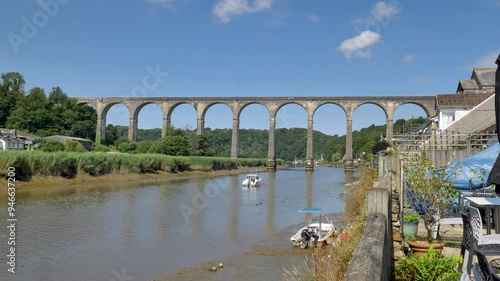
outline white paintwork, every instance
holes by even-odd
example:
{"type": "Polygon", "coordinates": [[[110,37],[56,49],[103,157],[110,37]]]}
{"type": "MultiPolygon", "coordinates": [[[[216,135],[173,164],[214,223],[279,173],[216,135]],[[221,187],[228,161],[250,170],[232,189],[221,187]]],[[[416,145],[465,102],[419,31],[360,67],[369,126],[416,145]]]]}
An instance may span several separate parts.
{"type": "Polygon", "coordinates": [[[242,185],[248,187],[252,187],[259,186],[262,180],[262,178],[255,173],[250,173],[249,175],[248,173],[244,181],[243,179],[242,185]]]}

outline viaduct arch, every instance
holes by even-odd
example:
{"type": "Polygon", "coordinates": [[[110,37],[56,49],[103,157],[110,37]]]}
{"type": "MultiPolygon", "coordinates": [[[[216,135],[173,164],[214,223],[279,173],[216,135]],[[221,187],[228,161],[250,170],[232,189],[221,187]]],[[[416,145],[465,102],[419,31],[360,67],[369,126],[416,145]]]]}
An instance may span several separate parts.
{"type": "Polygon", "coordinates": [[[279,109],[285,105],[293,103],[299,105],[307,111],[307,138],[306,159],[308,163],[313,163],[313,119],[315,111],[321,106],[327,104],[333,104],[338,106],[346,113],[346,153],[345,157],[347,170],[352,169],[353,162],[352,151],[352,117],[355,110],[363,104],[373,104],[379,106],[385,114],[387,127],[386,136],[388,142],[392,142],[393,130],[393,116],[396,109],[405,104],[414,104],[421,107],[429,117],[436,115],[435,96],[382,96],[378,97],[368,96],[352,96],[348,97],[157,97],[135,98],[114,97],[88,98],[77,98],[78,104],[92,104],[97,112],[96,142],[99,143],[105,139],[106,117],[109,109],[114,105],[120,103],[127,107],[130,119],[128,136],[130,140],[137,141],[138,116],[141,109],[147,104],[157,104],[161,109],[163,118],[162,129],[162,137],[166,135],[166,131],[171,125],[171,114],[178,105],[191,104],[197,113],[197,134],[203,134],[205,114],[210,107],[216,104],[225,104],[231,109],[233,117],[233,124],[231,150],[231,157],[235,158],[239,156],[239,121],[242,110],[250,104],[261,104],[269,111],[269,123],[268,168],[273,171],[276,167],[275,138],[276,116],[279,109]]]}

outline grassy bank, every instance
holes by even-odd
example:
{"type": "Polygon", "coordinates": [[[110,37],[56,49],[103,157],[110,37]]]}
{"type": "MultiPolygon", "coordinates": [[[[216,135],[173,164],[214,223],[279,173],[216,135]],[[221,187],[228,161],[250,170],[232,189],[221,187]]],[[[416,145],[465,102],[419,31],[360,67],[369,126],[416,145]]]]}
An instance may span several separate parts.
{"type": "Polygon", "coordinates": [[[195,170],[202,171],[225,170],[235,169],[239,167],[253,167],[266,166],[267,159],[234,158],[187,156],[169,156],[158,154],[132,154],[85,152],[81,153],[73,152],[53,152],[49,153],[38,151],[12,151],[0,151],[0,176],[6,178],[9,166],[16,168],[16,177],[22,181],[28,181],[34,176],[54,176],[68,178],[73,178],[79,175],[99,176],[118,173],[122,174],[133,173],[143,174],[147,173],[188,171],[195,170]]]}
{"type": "Polygon", "coordinates": [[[375,170],[369,167],[362,167],[362,179],[352,184],[346,185],[344,193],[341,194],[341,198],[345,201],[345,208],[344,215],[347,225],[347,232],[340,242],[337,246],[319,250],[314,252],[307,260],[307,265],[305,271],[310,273],[305,277],[302,273],[304,270],[301,268],[295,268],[291,270],[285,270],[286,280],[301,281],[337,281],[344,280],[349,263],[360,241],[366,222],[365,218],[367,207],[367,202],[366,197],[369,186],[373,186],[376,176],[375,170]]]}

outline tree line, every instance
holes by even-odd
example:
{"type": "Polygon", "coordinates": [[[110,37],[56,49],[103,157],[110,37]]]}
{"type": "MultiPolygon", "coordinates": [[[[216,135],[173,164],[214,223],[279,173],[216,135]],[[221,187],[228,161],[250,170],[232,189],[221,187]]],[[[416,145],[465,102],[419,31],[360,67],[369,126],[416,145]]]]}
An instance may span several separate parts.
{"type": "MultiPolygon", "coordinates": [[[[0,95],[0,126],[27,132],[42,137],[52,135],[63,135],[94,140],[96,135],[96,124],[97,114],[93,107],[86,105],[77,105],[76,99],[70,97],[59,87],[54,87],[46,94],[45,90],[37,86],[25,92],[25,81],[23,76],[15,71],[1,74],[0,95]]],[[[124,126],[108,124],[106,128],[106,137],[103,145],[97,146],[97,150],[106,151],[113,149],[128,153],[157,153],[182,156],[212,156],[229,157],[230,153],[232,134],[232,129],[215,129],[205,128],[203,136],[197,136],[195,130],[173,128],[161,139],[161,128],[138,130],[138,143],[127,140],[128,126],[124,126]]],[[[275,146],[277,158],[289,161],[306,158],[306,152],[307,128],[278,128],[275,134],[275,146]]],[[[313,131],[313,155],[316,160],[322,157],[325,161],[339,162],[346,153],[346,136],[335,135],[331,136],[318,131],[313,131]]],[[[379,139],[386,134],[386,125],[378,126],[372,125],[357,131],[353,131],[353,156],[374,154],[388,145],[379,139]]],[[[268,144],[268,130],[246,129],[240,129],[240,158],[267,158],[268,144]]],[[[426,118],[420,117],[407,120],[400,119],[394,122],[394,132],[408,131],[408,127],[414,127],[425,122],[426,118]]],[[[53,143],[44,147],[48,151],[63,150],[63,147],[53,143]]],[[[65,150],[80,150],[80,148],[69,147],[65,150]]]]}
{"type": "Polygon", "coordinates": [[[53,87],[47,95],[44,89],[35,86],[26,93],[24,89],[25,81],[23,76],[16,72],[9,72],[1,75],[0,94],[0,127],[21,130],[42,137],[52,135],[63,135],[91,139],[95,139],[97,113],[91,106],[84,105],[82,106],[76,104],[76,99],[71,98],[59,87],[53,87]]]}

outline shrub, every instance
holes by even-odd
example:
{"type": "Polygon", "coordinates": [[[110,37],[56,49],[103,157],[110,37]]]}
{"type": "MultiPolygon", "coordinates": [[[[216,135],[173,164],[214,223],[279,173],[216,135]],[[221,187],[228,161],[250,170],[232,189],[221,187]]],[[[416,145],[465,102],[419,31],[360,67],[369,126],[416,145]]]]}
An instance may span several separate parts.
{"type": "Polygon", "coordinates": [[[418,222],[420,219],[419,215],[416,213],[404,213],[403,216],[403,221],[410,222],[418,222]]]}
{"type": "Polygon", "coordinates": [[[407,258],[401,261],[401,263],[395,267],[394,276],[396,281],[438,281],[459,280],[462,273],[454,270],[463,259],[459,256],[450,256],[441,258],[439,253],[430,248],[428,252],[421,256],[411,255],[407,258]]]}
{"type": "Polygon", "coordinates": [[[61,142],[53,140],[45,140],[40,143],[40,149],[45,152],[49,152],[64,151],[65,147],[64,146],[61,142]]]}
{"type": "Polygon", "coordinates": [[[93,151],[98,152],[109,152],[110,150],[110,148],[104,145],[97,145],[94,149],[93,151]]]}
{"type": "Polygon", "coordinates": [[[126,142],[127,143],[131,141],[126,137],[121,137],[119,138],[114,142],[114,146],[118,148],[118,146],[122,143],[126,142]]]}
{"type": "Polygon", "coordinates": [[[117,147],[118,150],[123,153],[126,153],[134,151],[136,149],[137,145],[135,142],[121,142],[117,147]]]}
{"type": "Polygon", "coordinates": [[[137,145],[135,152],[138,153],[148,153],[153,143],[153,141],[140,141],[142,142],[138,142],[137,145]]]}
{"type": "Polygon", "coordinates": [[[64,145],[64,150],[70,152],[84,152],[86,151],[84,147],[79,141],[73,140],[68,140],[64,145]]]}

